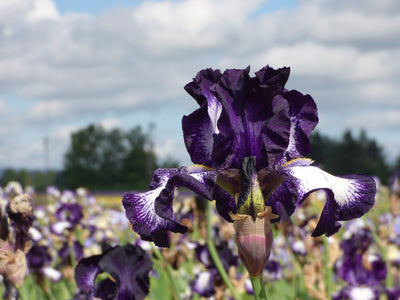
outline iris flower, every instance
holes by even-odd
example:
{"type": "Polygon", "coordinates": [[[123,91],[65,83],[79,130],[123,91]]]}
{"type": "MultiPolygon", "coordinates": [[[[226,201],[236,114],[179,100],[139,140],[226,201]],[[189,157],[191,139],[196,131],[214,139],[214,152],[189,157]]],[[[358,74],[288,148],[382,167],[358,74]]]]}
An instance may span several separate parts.
{"type": "Polygon", "coordinates": [[[126,299],[139,300],[144,299],[149,291],[149,273],[153,266],[152,260],[142,248],[129,244],[122,246],[112,246],[105,245],[102,254],[81,259],[78,263],[75,269],[75,278],[78,288],[78,293],[73,300],[91,300],[99,298],[105,300],[122,300],[126,299]],[[112,276],[101,280],[96,280],[97,276],[104,272],[112,276]]]}
{"type": "Polygon", "coordinates": [[[155,170],[149,191],[143,193],[131,192],[123,194],[123,203],[127,216],[133,228],[144,240],[153,241],[157,246],[169,247],[168,231],[183,233],[188,229],[176,220],[172,207],[175,189],[179,187],[187,188],[209,200],[215,200],[217,212],[226,220],[234,223],[239,256],[252,276],[260,275],[268,259],[272,243],[271,223],[288,218],[303,201],[314,191],[322,189],[326,195],[326,202],[312,236],[324,235],[329,236],[337,232],[341,225],[339,221],[348,220],[362,216],[373,206],[376,189],[375,182],[371,177],[360,175],[349,175],[336,177],[312,165],[313,161],[305,157],[310,151],[310,134],[318,122],[317,107],[311,96],[284,88],[291,70],[287,67],[276,69],[266,66],[250,77],[250,68],[240,69],[229,69],[222,73],[218,70],[207,69],[201,71],[184,89],[197,101],[199,108],[182,119],[184,142],[194,165],[178,168],[162,168],[155,170]]]}

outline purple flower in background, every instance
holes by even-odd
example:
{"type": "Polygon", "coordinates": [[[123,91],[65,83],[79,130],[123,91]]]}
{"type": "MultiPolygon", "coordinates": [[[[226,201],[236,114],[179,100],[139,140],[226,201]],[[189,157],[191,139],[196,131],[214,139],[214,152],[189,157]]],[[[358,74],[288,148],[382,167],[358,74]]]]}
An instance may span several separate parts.
{"type": "Polygon", "coordinates": [[[62,273],[55,269],[50,266],[52,259],[51,254],[50,256],[48,247],[39,245],[34,245],[29,251],[26,256],[28,265],[30,272],[34,273],[38,276],[49,278],[53,281],[59,281],[62,277],[62,273]]]}
{"type": "Polygon", "coordinates": [[[153,241],[159,246],[169,246],[167,231],[183,233],[188,229],[176,221],[172,206],[175,188],[185,187],[210,200],[215,200],[218,213],[229,222],[233,221],[237,234],[235,240],[239,251],[239,255],[251,274],[258,276],[268,259],[272,243],[270,220],[276,221],[289,217],[311,192],[321,189],[326,192],[326,203],[312,236],[335,234],[339,229],[341,220],[348,220],[362,216],[373,206],[376,187],[373,178],[361,175],[333,176],[312,165],[312,160],[304,158],[310,151],[309,136],[318,122],[317,109],[312,97],[293,90],[286,90],[285,85],[289,75],[289,68],[273,69],[267,65],[250,78],[248,69],[230,69],[222,73],[218,70],[208,69],[200,71],[192,81],[185,86],[186,91],[194,98],[200,107],[182,120],[183,134],[187,150],[194,165],[180,168],[155,170],[149,192],[140,193],[132,192],[123,194],[123,203],[127,217],[135,230],[145,240],[153,241]]]}
{"type": "Polygon", "coordinates": [[[27,260],[29,268],[34,269],[39,269],[50,263],[52,259],[51,256],[48,251],[47,247],[43,246],[35,245],[34,244],[27,254],[27,260]]]}
{"type": "Polygon", "coordinates": [[[82,206],[76,203],[63,203],[57,210],[55,214],[58,220],[61,221],[65,221],[70,223],[72,227],[76,225],[82,219],[83,215],[82,210],[82,206]]]}
{"type": "Polygon", "coordinates": [[[215,294],[215,286],[214,282],[217,275],[218,277],[218,271],[215,269],[211,269],[209,270],[203,271],[197,274],[196,274],[195,278],[190,284],[192,292],[199,294],[199,296],[204,297],[210,297],[215,294]]]}
{"type": "MultiPolygon", "coordinates": [[[[225,269],[228,270],[230,266],[237,266],[238,259],[236,254],[229,248],[227,242],[220,242],[216,247],[218,254],[225,269]]],[[[195,249],[195,256],[205,267],[210,269],[215,268],[215,266],[208,249],[206,245],[198,245],[195,249]]]]}
{"type": "Polygon", "coordinates": [[[386,264],[380,256],[376,255],[368,255],[355,254],[345,256],[344,260],[340,264],[338,271],[338,275],[352,286],[360,286],[364,285],[371,286],[375,286],[379,285],[381,281],[385,279],[387,274],[386,264]]]}
{"type": "Polygon", "coordinates": [[[89,300],[97,298],[105,300],[121,300],[128,299],[137,300],[144,299],[149,291],[149,273],[152,268],[153,264],[151,259],[145,251],[138,246],[127,244],[128,245],[111,247],[104,249],[103,254],[81,259],[78,263],[75,269],[75,280],[79,289],[75,299],[78,300],[82,299],[89,300]],[[103,272],[107,273],[111,276],[96,283],[96,277],[103,272]]]}

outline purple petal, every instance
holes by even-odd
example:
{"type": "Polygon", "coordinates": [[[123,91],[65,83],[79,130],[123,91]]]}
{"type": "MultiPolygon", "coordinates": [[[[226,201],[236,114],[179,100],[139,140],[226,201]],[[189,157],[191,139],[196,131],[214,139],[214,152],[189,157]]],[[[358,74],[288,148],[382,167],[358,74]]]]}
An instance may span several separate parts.
{"type": "Polygon", "coordinates": [[[368,211],[374,204],[376,189],[375,182],[371,177],[359,175],[348,175],[341,177],[336,177],[316,167],[310,166],[312,161],[307,159],[299,159],[288,164],[283,167],[282,172],[287,175],[297,188],[298,192],[298,196],[295,204],[300,205],[309,194],[315,190],[322,189],[326,191],[327,199],[319,221],[312,235],[317,236],[322,234],[331,235],[337,232],[340,227],[339,220],[348,220],[360,217],[368,211]]]}
{"type": "Polygon", "coordinates": [[[200,108],[182,119],[185,144],[193,162],[217,168],[222,167],[226,168],[231,167],[239,169],[243,157],[256,156],[258,170],[274,164],[282,164],[291,159],[301,157],[310,151],[309,136],[318,121],[315,103],[309,95],[305,96],[296,91],[287,91],[284,87],[289,75],[289,68],[274,69],[267,66],[256,73],[256,77],[249,77],[249,69],[230,69],[221,74],[219,70],[208,69],[199,72],[194,80],[184,88],[199,102],[200,108]]]}
{"type": "Polygon", "coordinates": [[[102,299],[114,299],[118,300],[127,299],[139,300],[145,298],[149,291],[149,273],[153,265],[151,258],[138,246],[128,244],[124,246],[109,247],[101,255],[97,255],[82,259],[78,263],[75,269],[75,278],[78,288],[78,294],[74,299],[93,299],[98,296],[102,299]],[[104,272],[109,273],[113,279],[113,281],[106,279],[95,285],[96,276],[104,272]]]}
{"type": "Polygon", "coordinates": [[[58,220],[61,221],[66,221],[70,222],[72,226],[76,225],[82,218],[83,217],[82,210],[82,206],[76,203],[65,203],[61,205],[61,206],[56,212],[55,214],[58,220]]]}
{"type": "Polygon", "coordinates": [[[167,231],[182,233],[186,232],[187,228],[176,221],[172,208],[172,204],[174,196],[174,189],[177,187],[185,187],[206,198],[211,200],[212,196],[208,184],[215,181],[215,171],[209,169],[198,165],[186,168],[176,169],[160,169],[156,170],[153,176],[153,180],[150,186],[151,190],[144,193],[133,192],[124,194],[123,199],[123,203],[127,217],[131,223],[134,231],[140,234],[143,240],[154,241],[156,245],[163,247],[168,247],[169,241],[167,231]]]}
{"type": "Polygon", "coordinates": [[[310,153],[311,150],[309,138],[312,131],[318,122],[317,111],[316,105],[310,95],[304,95],[295,90],[284,92],[282,96],[275,97],[274,102],[274,115],[267,124],[266,128],[264,131],[267,137],[266,142],[266,147],[268,152],[270,165],[281,165],[293,159],[303,157],[310,153]]]}
{"type": "Polygon", "coordinates": [[[202,297],[210,297],[215,294],[215,290],[214,281],[216,274],[217,276],[217,271],[216,269],[212,269],[208,271],[203,271],[197,274],[193,282],[191,282],[191,290],[194,292],[198,294],[202,297]]]}
{"type": "Polygon", "coordinates": [[[118,246],[106,252],[100,260],[99,265],[103,271],[109,273],[116,282],[118,289],[118,300],[129,299],[139,300],[144,298],[149,292],[149,273],[153,265],[151,258],[139,246],[135,246],[128,244],[122,247],[118,246]]]}
{"type": "Polygon", "coordinates": [[[38,269],[42,268],[46,265],[48,265],[51,261],[51,256],[48,251],[48,248],[44,246],[34,245],[29,251],[26,256],[29,268],[34,269],[38,269]]]}
{"type": "Polygon", "coordinates": [[[217,70],[208,69],[199,72],[192,82],[185,86],[186,91],[197,101],[200,106],[200,108],[194,112],[188,117],[184,116],[182,120],[182,124],[185,138],[185,142],[189,153],[194,163],[212,166],[213,153],[213,141],[214,135],[219,133],[217,122],[220,116],[222,110],[222,106],[214,95],[211,93],[210,88],[213,84],[219,80],[221,73],[217,70]],[[196,125],[192,127],[192,120],[196,120],[196,125]]]}
{"type": "MultiPolygon", "coordinates": [[[[79,290],[79,295],[86,296],[86,299],[92,299],[94,290],[94,283],[97,275],[103,272],[101,268],[97,265],[102,255],[96,255],[88,258],[84,258],[80,260],[74,270],[76,283],[79,290]]],[[[80,296],[76,298],[81,299],[80,296]]]]}

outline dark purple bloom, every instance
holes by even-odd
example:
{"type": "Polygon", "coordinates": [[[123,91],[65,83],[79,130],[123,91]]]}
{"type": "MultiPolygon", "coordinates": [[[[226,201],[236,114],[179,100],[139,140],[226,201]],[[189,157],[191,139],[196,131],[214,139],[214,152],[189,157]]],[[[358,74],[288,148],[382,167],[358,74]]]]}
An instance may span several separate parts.
{"type": "MultiPolygon", "coordinates": [[[[305,95],[295,90],[286,90],[285,85],[289,75],[289,68],[274,69],[268,66],[255,73],[255,77],[249,77],[249,69],[230,69],[222,73],[218,70],[208,69],[200,71],[190,84],[185,85],[186,91],[197,101],[199,108],[189,115],[182,118],[182,125],[185,144],[194,165],[177,169],[156,169],[148,192],[142,193],[133,192],[124,194],[123,201],[127,217],[135,230],[146,240],[153,241],[160,246],[169,246],[167,231],[184,233],[187,229],[177,221],[172,208],[175,187],[185,187],[210,200],[215,200],[218,213],[228,221],[232,222],[231,215],[247,215],[252,217],[254,221],[261,216],[277,220],[289,217],[294,211],[296,206],[301,205],[311,192],[321,189],[325,191],[327,200],[318,223],[312,235],[332,235],[339,230],[341,220],[349,220],[361,216],[373,206],[376,189],[374,180],[370,177],[359,175],[333,176],[312,165],[312,161],[304,158],[310,151],[309,137],[318,121],[316,105],[310,95],[305,95]],[[263,215],[264,207],[270,207],[272,211],[263,215]]],[[[266,239],[259,245],[261,254],[263,247],[268,247],[266,239]]],[[[256,240],[252,233],[242,239],[256,240]]]]}
{"type": "Polygon", "coordinates": [[[271,259],[267,262],[267,263],[265,267],[264,272],[267,273],[266,279],[270,281],[272,281],[282,279],[283,276],[282,271],[282,267],[278,261],[271,259]]]}
{"type": "Polygon", "coordinates": [[[366,229],[367,228],[361,228],[357,234],[352,234],[350,238],[346,239],[343,240],[340,245],[346,256],[347,255],[352,255],[356,253],[356,252],[361,253],[362,253],[366,252],[368,248],[371,244],[373,240],[373,237],[371,231],[366,229]]]}
{"type": "MultiPolygon", "coordinates": [[[[237,266],[238,262],[238,257],[228,246],[227,242],[220,242],[216,247],[217,252],[225,269],[228,270],[232,266],[237,266]]],[[[198,245],[195,249],[195,253],[196,257],[205,267],[210,269],[215,267],[214,263],[212,259],[207,246],[203,245],[198,245]]]]}
{"type": "Polygon", "coordinates": [[[45,277],[50,279],[53,281],[59,281],[62,277],[62,273],[59,271],[51,267],[50,265],[53,259],[52,258],[48,247],[39,245],[33,245],[29,251],[26,256],[27,262],[30,272],[34,273],[39,276],[39,278],[45,277]]]}
{"type": "Polygon", "coordinates": [[[352,286],[359,286],[366,285],[370,286],[379,285],[381,281],[385,279],[387,274],[386,264],[381,257],[376,255],[372,255],[364,256],[360,254],[354,254],[352,255],[347,255],[342,262],[338,270],[338,275],[352,286]]]}
{"type": "Polygon", "coordinates": [[[209,297],[215,294],[215,280],[218,275],[218,271],[215,269],[210,269],[212,270],[203,271],[197,274],[195,278],[191,283],[191,290],[196,293],[200,295],[202,297],[209,297]]]}
{"type": "Polygon", "coordinates": [[[59,208],[58,208],[55,214],[58,220],[61,221],[65,221],[70,223],[72,227],[78,223],[82,219],[83,215],[82,210],[82,206],[76,203],[65,203],[59,208]]]}
{"type": "Polygon", "coordinates": [[[346,287],[340,291],[332,295],[332,299],[335,300],[378,300],[379,298],[379,289],[375,287],[365,286],[349,286],[347,287],[346,287]]]}
{"type": "Polygon", "coordinates": [[[399,287],[397,288],[387,288],[386,291],[387,299],[390,300],[399,300],[400,298],[400,289],[399,287]]]}
{"type": "Polygon", "coordinates": [[[43,246],[35,245],[31,247],[31,248],[26,256],[28,265],[30,269],[39,269],[50,263],[52,259],[51,256],[48,251],[47,247],[43,246]]]}
{"type": "Polygon", "coordinates": [[[65,244],[58,250],[58,255],[61,260],[62,260],[61,265],[65,262],[71,262],[71,258],[75,258],[73,259],[76,260],[80,259],[83,255],[83,248],[79,241],[74,241],[72,245],[71,246],[67,243],[63,243],[65,244]]]}
{"type": "Polygon", "coordinates": [[[128,244],[124,246],[110,247],[103,252],[103,254],[81,259],[75,269],[75,280],[79,290],[75,299],[93,299],[96,297],[105,300],[121,300],[128,299],[137,300],[144,299],[149,291],[149,273],[153,265],[152,261],[145,251],[138,246],[128,244]],[[96,277],[103,272],[108,273],[112,279],[107,278],[95,284],[96,277]]]}

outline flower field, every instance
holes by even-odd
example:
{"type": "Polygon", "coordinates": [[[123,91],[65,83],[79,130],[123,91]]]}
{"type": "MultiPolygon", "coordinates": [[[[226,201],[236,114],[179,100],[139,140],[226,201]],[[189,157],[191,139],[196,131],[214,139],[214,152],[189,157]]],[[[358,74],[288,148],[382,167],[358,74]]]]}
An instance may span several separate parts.
{"type": "MultiPolygon", "coordinates": [[[[217,216],[213,204],[184,190],[180,190],[175,194],[174,209],[177,219],[190,229],[186,234],[170,233],[171,248],[158,248],[152,243],[142,241],[132,230],[121,205],[122,195],[102,194],[94,195],[83,188],[73,191],[61,191],[55,187],[48,187],[46,194],[36,194],[33,188],[22,189],[18,183],[13,182],[3,187],[1,196],[3,217],[10,199],[24,193],[30,195],[33,200],[32,221],[23,251],[26,255],[26,267],[19,282],[14,282],[12,277],[6,275],[9,264],[5,263],[5,253],[7,248],[3,245],[1,249],[2,273],[4,282],[12,282],[20,299],[85,299],[77,269],[78,261],[100,256],[107,247],[131,244],[143,255],[143,259],[149,257],[149,290],[145,292],[144,299],[253,299],[252,289],[247,272],[238,258],[236,247],[231,237],[234,233],[232,225],[217,216]],[[226,270],[226,274],[222,274],[218,264],[222,265],[222,270],[226,270]]],[[[270,259],[263,272],[263,279],[269,299],[399,299],[400,289],[400,218],[397,204],[400,200],[391,195],[385,186],[378,189],[376,205],[363,218],[345,222],[339,232],[331,237],[311,237],[310,233],[315,226],[324,203],[320,193],[311,194],[302,207],[298,208],[290,220],[273,224],[274,242],[270,259]]],[[[125,277],[116,271],[110,271],[105,267],[90,281],[94,288],[102,280],[107,280],[120,288],[124,283],[134,289],[146,290],[146,279],[133,281],[139,270],[128,254],[124,259],[125,277]]],[[[11,220],[9,237],[16,233],[11,220]]],[[[110,263],[118,266],[118,258],[113,258],[110,263]]],[[[1,288],[2,295],[8,289],[5,283],[1,288]]],[[[114,299],[112,294],[101,299],[114,299]]],[[[8,240],[13,245],[15,237],[8,240]]]]}

